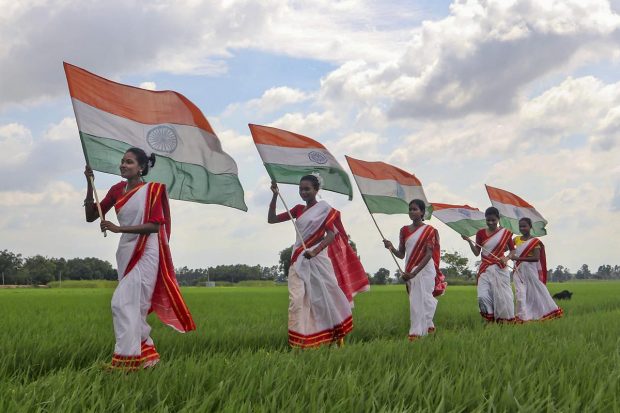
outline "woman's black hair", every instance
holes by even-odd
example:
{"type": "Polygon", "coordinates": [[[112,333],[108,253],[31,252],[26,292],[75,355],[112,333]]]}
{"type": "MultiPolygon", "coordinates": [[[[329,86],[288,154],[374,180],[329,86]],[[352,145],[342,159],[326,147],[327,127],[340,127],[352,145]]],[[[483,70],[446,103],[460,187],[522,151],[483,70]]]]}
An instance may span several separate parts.
{"type": "Polygon", "coordinates": [[[532,222],[530,218],[528,217],[523,217],[519,219],[519,221],[523,221],[527,222],[531,229],[532,225],[532,222]]]}
{"type": "Polygon", "coordinates": [[[318,191],[320,188],[320,184],[318,178],[314,175],[305,175],[300,179],[300,183],[303,181],[307,181],[311,183],[315,190],[318,191]]]}
{"type": "Polygon", "coordinates": [[[141,176],[146,176],[148,173],[150,168],[154,167],[156,159],[153,152],[149,157],[143,149],[135,147],[131,147],[126,152],[130,152],[135,155],[137,161],[139,165],[142,169],[141,176]]]}
{"type": "Polygon", "coordinates": [[[416,204],[421,211],[424,218],[425,212],[425,210],[426,206],[424,201],[420,199],[414,199],[408,203],[410,207],[412,204],[416,204]]]}
{"type": "Polygon", "coordinates": [[[485,216],[495,216],[499,219],[500,218],[500,214],[498,209],[495,207],[490,207],[485,210],[485,216]]]}

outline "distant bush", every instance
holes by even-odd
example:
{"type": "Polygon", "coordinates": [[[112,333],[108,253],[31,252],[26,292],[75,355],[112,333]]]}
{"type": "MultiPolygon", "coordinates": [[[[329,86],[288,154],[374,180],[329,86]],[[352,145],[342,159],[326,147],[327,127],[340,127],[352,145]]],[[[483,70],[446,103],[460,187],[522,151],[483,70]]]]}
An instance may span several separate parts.
{"type": "Polygon", "coordinates": [[[61,282],[53,281],[48,283],[47,286],[50,288],[116,288],[118,281],[104,280],[69,280],[61,282]]]}
{"type": "Polygon", "coordinates": [[[476,279],[467,279],[459,277],[446,277],[446,280],[448,284],[448,286],[461,286],[476,285],[476,279]]]}

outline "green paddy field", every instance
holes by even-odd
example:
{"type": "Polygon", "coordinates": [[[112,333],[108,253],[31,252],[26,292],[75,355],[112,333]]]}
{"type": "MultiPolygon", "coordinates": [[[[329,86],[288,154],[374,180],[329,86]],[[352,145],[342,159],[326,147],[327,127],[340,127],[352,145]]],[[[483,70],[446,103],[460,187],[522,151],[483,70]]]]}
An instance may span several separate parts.
{"type": "Polygon", "coordinates": [[[151,317],[152,334],[163,361],[153,370],[129,374],[103,371],[102,365],[110,360],[114,342],[110,309],[111,288],[24,289],[0,290],[0,412],[40,411],[45,412],[198,412],[202,411],[257,412],[364,412],[368,411],[499,412],[620,412],[620,282],[581,282],[548,285],[552,293],[565,289],[575,292],[571,301],[561,302],[565,312],[564,319],[516,326],[484,325],[477,311],[474,286],[453,286],[440,300],[435,320],[438,333],[413,343],[407,342],[408,305],[403,286],[373,286],[371,291],[357,297],[354,312],[355,327],[344,348],[325,348],[304,351],[292,350],[287,346],[287,287],[187,288],[183,290],[199,330],[182,336],[151,317]]]}

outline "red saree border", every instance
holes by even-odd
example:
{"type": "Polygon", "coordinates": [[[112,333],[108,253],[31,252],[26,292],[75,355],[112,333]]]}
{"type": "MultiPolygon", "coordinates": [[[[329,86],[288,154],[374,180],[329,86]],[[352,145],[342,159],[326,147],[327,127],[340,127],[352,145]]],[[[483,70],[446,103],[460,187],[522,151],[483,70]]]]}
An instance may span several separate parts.
{"type": "Polygon", "coordinates": [[[336,342],[343,338],[353,330],[353,321],[352,316],[349,316],[341,323],[329,329],[324,330],[320,332],[308,335],[304,335],[291,330],[288,331],[288,341],[290,346],[298,348],[310,348],[319,346],[328,343],[336,342]]]}

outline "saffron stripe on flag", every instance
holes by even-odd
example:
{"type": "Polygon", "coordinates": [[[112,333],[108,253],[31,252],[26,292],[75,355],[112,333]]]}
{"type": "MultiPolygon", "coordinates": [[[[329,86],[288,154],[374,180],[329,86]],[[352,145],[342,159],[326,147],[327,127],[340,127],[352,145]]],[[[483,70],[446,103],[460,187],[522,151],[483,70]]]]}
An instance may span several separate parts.
{"type": "Polygon", "coordinates": [[[209,123],[200,110],[184,96],[174,91],[152,91],[118,83],[101,77],[76,66],[63,62],[71,96],[89,105],[110,113],[142,123],[151,124],[172,123],[198,127],[210,133],[215,134],[209,123]]]}
{"type": "Polygon", "coordinates": [[[249,124],[250,131],[254,140],[255,144],[270,145],[291,148],[315,148],[326,149],[322,144],[308,137],[292,132],[268,126],[249,124]]]}
{"type": "Polygon", "coordinates": [[[374,180],[392,180],[396,181],[402,185],[413,186],[422,186],[421,182],[414,175],[395,166],[379,161],[372,162],[359,160],[346,155],[346,157],[352,172],[354,175],[374,180]]]}

